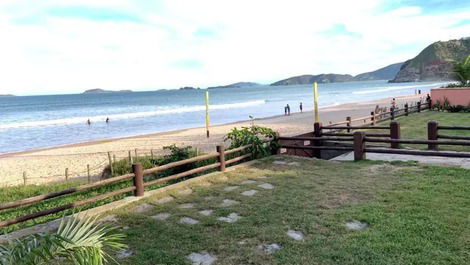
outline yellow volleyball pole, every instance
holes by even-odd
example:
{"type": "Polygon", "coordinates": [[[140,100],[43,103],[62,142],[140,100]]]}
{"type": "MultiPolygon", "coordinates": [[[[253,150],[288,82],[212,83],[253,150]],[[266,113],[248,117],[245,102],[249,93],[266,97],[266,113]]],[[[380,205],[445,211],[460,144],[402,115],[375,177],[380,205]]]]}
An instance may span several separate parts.
{"type": "Polygon", "coordinates": [[[208,139],[209,137],[209,128],[210,124],[209,109],[209,92],[210,91],[206,90],[205,97],[206,113],[205,117],[206,129],[206,133],[208,139]]]}
{"type": "Polygon", "coordinates": [[[319,122],[318,105],[318,89],[317,82],[314,82],[313,84],[314,102],[314,114],[315,122],[319,122]]]}

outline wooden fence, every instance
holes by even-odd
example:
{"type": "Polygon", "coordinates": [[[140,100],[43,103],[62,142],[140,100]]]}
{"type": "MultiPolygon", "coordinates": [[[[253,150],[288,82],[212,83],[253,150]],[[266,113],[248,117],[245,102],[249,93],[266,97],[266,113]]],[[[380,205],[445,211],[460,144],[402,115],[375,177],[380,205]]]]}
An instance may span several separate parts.
{"type": "Polygon", "coordinates": [[[133,195],[139,197],[143,196],[145,188],[157,184],[162,184],[174,180],[189,176],[197,173],[206,172],[211,169],[217,169],[220,171],[224,171],[226,167],[235,163],[251,157],[252,153],[240,154],[240,152],[246,151],[251,146],[247,145],[233,149],[225,150],[223,146],[217,146],[216,152],[198,156],[144,170],[140,163],[136,163],[132,165],[132,173],[107,179],[97,182],[47,194],[32,197],[12,202],[0,204],[0,210],[11,209],[36,203],[45,201],[49,199],[55,198],[110,185],[132,179],[134,184],[128,187],[115,190],[82,200],[67,204],[57,207],[39,211],[29,214],[6,220],[0,221],[0,227],[4,227],[51,214],[57,213],[65,210],[89,204],[123,194],[133,192],[133,195]],[[147,181],[145,181],[145,176],[160,172],[180,166],[213,158],[217,158],[217,162],[165,177],[147,181]],[[226,160],[226,155],[235,156],[229,160],[226,160]]]}
{"type": "Polygon", "coordinates": [[[438,126],[438,122],[432,121],[428,121],[428,139],[401,139],[400,124],[396,121],[392,121],[389,126],[337,126],[332,128],[351,131],[356,130],[390,129],[390,134],[376,134],[368,132],[360,131],[345,133],[330,133],[326,134],[322,132],[325,129],[332,129],[328,126],[322,127],[321,123],[315,123],[314,137],[279,137],[280,143],[280,153],[289,153],[289,149],[313,150],[313,157],[322,158],[321,151],[324,150],[349,151],[354,151],[354,160],[360,160],[365,159],[367,153],[401,154],[410,155],[456,157],[466,158],[470,157],[470,152],[459,152],[437,151],[439,145],[466,146],[470,146],[470,137],[464,136],[455,136],[447,135],[443,137],[438,134],[439,130],[470,130],[470,127],[458,126],[438,126]],[[422,145],[428,145],[428,151],[424,150],[419,150],[401,149],[401,144],[422,145]],[[376,146],[370,144],[390,144],[390,149],[383,146],[376,146]],[[439,140],[439,138],[448,139],[452,140],[439,140]],[[463,142],[461,139],[468,140],[463,142]]]}

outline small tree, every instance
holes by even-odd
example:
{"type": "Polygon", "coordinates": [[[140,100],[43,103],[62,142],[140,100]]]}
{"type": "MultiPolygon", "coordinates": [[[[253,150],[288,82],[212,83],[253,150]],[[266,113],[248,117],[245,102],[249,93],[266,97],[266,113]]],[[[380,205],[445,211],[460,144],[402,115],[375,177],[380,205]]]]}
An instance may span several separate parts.
{"type": "Polygon", "coordinates": [[[456,75],[462,86],[466,86],[469,85],[470,79],[470,55],[469,55],[461,62],[455,64],[454,67],[454,72],[456,75]]]}

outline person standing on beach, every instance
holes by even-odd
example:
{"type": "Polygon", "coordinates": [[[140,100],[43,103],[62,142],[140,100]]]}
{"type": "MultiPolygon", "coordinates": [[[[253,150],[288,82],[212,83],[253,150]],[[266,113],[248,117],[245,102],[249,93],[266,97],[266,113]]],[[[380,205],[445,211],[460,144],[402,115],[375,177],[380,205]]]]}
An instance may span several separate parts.
{"type": "Polygon", "coordinates": [[[395,98],[393,98],[391,104],[393,109],[395,109],[396,105],[396,101],[395,98]]]}
{"type": "Polygon", "coordinates": [[[106,118],[106,122],[108,125],[109,121],[109,117],[106,118]]]}
{"type": "Polygon", "coordinates": [[[299,105],[300,110],[301,114],[303,111],[303,106],[301,101],[299,105]]]}
{"type": "Polygon", "coordinates": [[[285,113],[286,116],[287,114],[287,106],[284,107],[285,113]]]}
{"type": "Polygon", "coordinates": [[[287,109],[287,115],[290,115],[290,107],[288,103],[286,107],[287,109]]]}
{"type": "Polygon", "coordinates": [[[88,118],[87,123],[90,127],[91,123],[90,118],[89,120],[88,118]]]}

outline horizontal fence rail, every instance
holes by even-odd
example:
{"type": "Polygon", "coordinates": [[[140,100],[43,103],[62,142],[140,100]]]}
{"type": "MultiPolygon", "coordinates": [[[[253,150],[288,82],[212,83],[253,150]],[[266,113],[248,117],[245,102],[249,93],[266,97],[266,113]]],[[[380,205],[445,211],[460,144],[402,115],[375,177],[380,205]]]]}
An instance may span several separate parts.
{"type": "MultiPolygon", "coordinates": [[[[226,166],[242,161],[245,159],[252,157],[252,153],[243,153],[249,151],[250,145],[247,145],[236,148],[225,150],[223,146],[217,146],[217,152],[202,155],[179,161],[174,162],[144,170],[141,164],[137,163],[132,165],[132,173],[107,179],[97,182],[47,194],[35,196],[17,201],[0,204],[0,210],[13,209],[18,207],[25,206],[55,198],[109,185],[128,180],[133,180],[132,186],[119,189],[108,192],[79,201],[40,211],[6,220],[0,221],[0,228],[34,219],[92,203],[134,191],[134,196],[143,196],[145,188],[153,185],[166,183],[172,180],[178,179],[213,169],[219,169],[219,171],[224,171],[226,166]],[[144,181],[148,175],[160,172],[196,162],[207,160],[217,158],[217,162],[195,168],[182,172],[168,176],[152,180],[144,181]],[[231,159],[225,161],[226,155],[231,155],[231,159]]],[[[266,144],[272,140],[266,140],[266,144]]]]}

